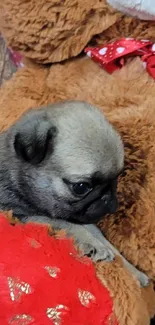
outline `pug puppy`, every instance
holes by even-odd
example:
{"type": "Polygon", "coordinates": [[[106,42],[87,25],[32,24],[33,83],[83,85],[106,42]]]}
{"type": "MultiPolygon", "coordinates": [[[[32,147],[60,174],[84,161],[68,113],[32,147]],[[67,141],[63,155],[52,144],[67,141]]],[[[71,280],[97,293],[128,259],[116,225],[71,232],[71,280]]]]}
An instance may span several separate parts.
{"type": "MultiPolygon", "coordinates": [[[[34,110],[30,110],[8,130],[0,135],[0,210],[7,210],[12,209],[15,216],[24,222],[30,222],[49,223],[57,229],[66,229],[67,234],[74,237],[77,245],[82,249],[85,254],[91,257],[94,261],[103,260],[109,261],[114,259],[115,253],[120,254],[103,236],[95,225],[104,215],[115,212],[117,205],[116,191],[117,187],[117,179],[123,168],[124,162],[124,153],[122,141],[118,133],[99,110],[85,102],[69,101],[34,110]]],[[[143,286],[149,285],[147,276],[137,270],[126,261],[126,265],[135,275],[143,286]]]]}

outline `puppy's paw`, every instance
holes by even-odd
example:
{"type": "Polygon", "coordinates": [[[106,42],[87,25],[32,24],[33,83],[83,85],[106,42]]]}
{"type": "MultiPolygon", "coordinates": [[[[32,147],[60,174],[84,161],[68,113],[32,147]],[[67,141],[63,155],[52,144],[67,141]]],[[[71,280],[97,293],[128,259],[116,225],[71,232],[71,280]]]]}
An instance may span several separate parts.
{"type": "Polygon", "coordinates": [[[103,261],[109,262],[110,261],[114,260],[115,255],[114,255],[112,251],[105,246],[103,246],[103,248],[98,249],[96,248],[92,245],[88,243],[81,243],[79,246],[79,248],[83,253],[86,256],[90,257],[94,262],[103,261]]]}

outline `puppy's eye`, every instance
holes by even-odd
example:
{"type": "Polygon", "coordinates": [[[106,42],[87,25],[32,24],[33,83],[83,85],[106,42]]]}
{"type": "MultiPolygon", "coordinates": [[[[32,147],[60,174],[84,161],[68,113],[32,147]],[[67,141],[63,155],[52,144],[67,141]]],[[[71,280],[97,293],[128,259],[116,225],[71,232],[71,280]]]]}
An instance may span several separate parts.
{"type": "Polygon", "coordinates": [[[91,188],[89,184],[85,182],[81,182],[73,184],[72,188],[74,192],[76,195],[81,195],[79,196],[86,195],[89,191],[90,193],[91,188]]]}

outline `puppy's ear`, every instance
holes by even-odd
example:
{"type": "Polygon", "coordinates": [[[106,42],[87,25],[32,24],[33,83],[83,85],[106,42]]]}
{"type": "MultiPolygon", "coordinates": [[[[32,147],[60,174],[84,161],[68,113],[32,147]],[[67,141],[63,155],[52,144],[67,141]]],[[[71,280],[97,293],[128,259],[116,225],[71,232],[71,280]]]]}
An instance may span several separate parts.
{"type": "Polygon", "coordinates": [[[14,142],[14,148],[16,153],[18,157],[27,162],[33,164],[38,164],[43,161],[47,154],[52,152],[53,148],[53,140],[57,132],[57,129],[51,123],[44,114],[35,114],[26,118],[26,117],[18,123],[17,129],[15,133],[14,142]]]}

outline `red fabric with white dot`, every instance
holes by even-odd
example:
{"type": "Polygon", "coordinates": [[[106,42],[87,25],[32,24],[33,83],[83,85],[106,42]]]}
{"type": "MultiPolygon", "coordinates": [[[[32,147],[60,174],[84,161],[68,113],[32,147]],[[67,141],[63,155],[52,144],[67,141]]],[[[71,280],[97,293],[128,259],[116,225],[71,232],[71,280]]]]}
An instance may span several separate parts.
{"type": "Polygon", "coordinates": [[[130,56],[140,56],[142,60],[145,64],[144,65],[152,77],[155,78],[155,44],[154,44],[148,40],[136,40],[132,38],[123,38],[108,44],[104,44],[103,46],[97,47],[91,48],[93,47],[87,47],[85,50],[86,55],[96,62],[99,63],[101,67],[105,69],[108,73],[112,73],[116,70],[120,69],[125,63],[125,57],[130,56]]]}
{"type": "Polygon", "coordinates": [[[59,239],[49,236],[47,226],[32,224],[21,225],[20,223],[13,226],[8,222],[4,215],[0,215],[0,242],[1,246],[0,255],[0,323],[4,325],[89,325],[118,325],[113,310],[113,303],[108,291],[101,283],[96,276],[94,267],[89,259],[80,257],[77,253],[71,240],[63,238],[59,239]]]}

